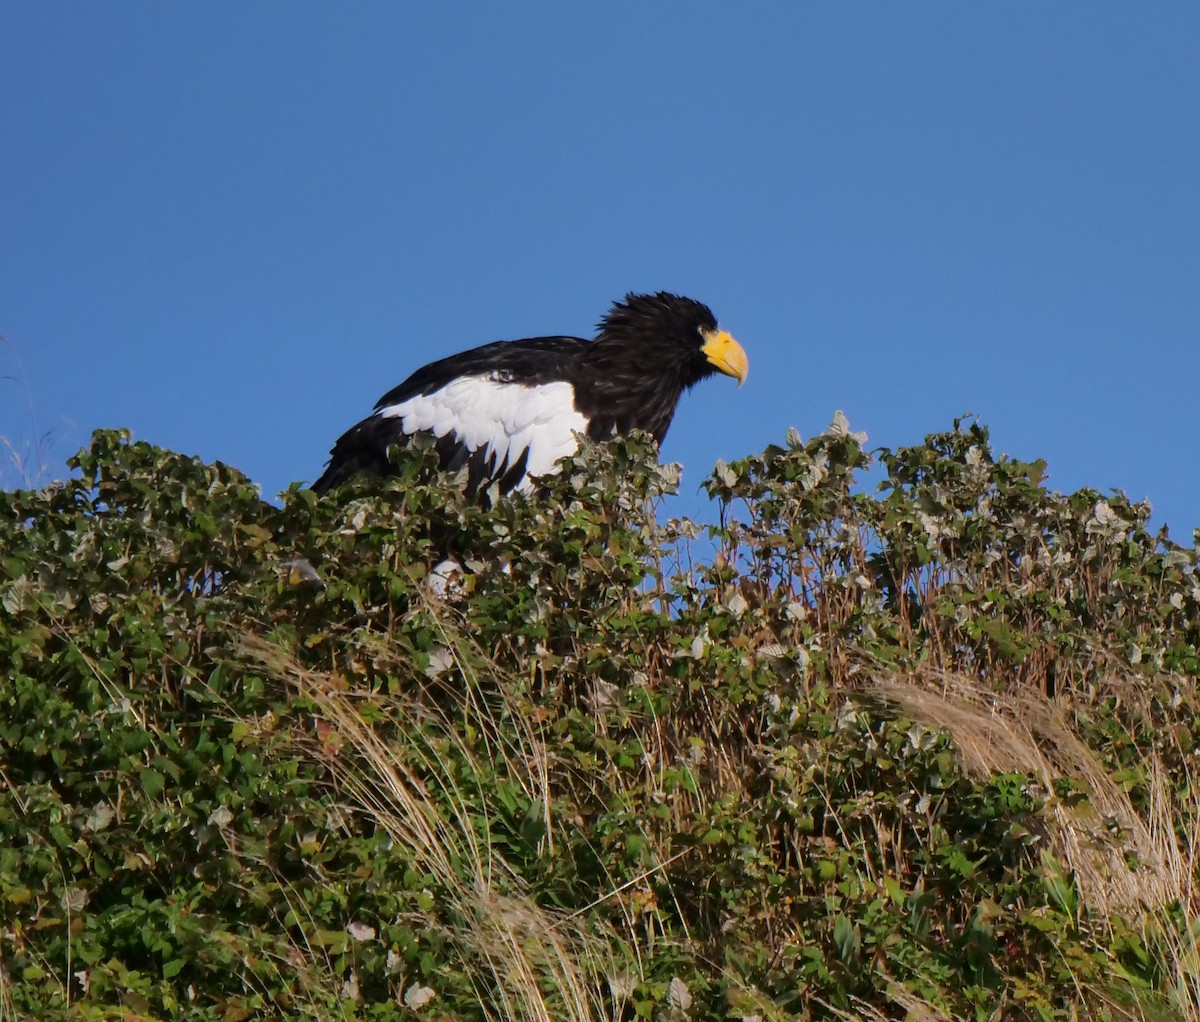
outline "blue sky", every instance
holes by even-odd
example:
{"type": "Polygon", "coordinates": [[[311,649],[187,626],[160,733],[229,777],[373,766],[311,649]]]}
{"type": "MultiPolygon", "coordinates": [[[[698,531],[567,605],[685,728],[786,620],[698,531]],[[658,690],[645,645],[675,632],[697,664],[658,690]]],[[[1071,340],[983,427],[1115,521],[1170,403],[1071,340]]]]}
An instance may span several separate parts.
{"type": "Polygon", "coordinates": [[[1054,488],[1117,488],[1149,500],[1180,541],[1200,522],[1200,410],[1196,398],[1200,312],[1200,4],[1071,2],[428,4],[308,2],[59,4],[0,2],[0,335],[0,433],[20,446],[49,431],[49,473],[97,427],[129,426],[138,438],[240,467],[269,493],[319,474],[331,442],[413,369],[434,358],[489,340],[558,332],[587,334],[612,300],[631,290],[675,290],[706,301],[749,352],[752,373],[745,389],[714,378],[685,397],[662,453],[685,464],[684,491],[691,494],[715,461],[759,451],[792,425],[809,437],[841,408],[873,444],[913,444],[969,410],[990,426],[998,450],[1048,460],[1054,488]]]}

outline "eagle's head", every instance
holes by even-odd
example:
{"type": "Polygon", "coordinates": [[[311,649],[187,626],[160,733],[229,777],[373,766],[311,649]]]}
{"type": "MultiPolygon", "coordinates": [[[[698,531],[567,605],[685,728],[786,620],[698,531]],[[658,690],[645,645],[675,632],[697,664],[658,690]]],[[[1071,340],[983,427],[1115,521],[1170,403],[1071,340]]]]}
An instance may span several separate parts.
{"type": "Polygon", "coordinates": [[[639,361],[652,361],[655,355],[677,365],[682,386],[687,387],[717,372],[736,378],[741,386],[748,374],[748,360],[744,350],[729,333],[719,328],[716,319],[708,306],[692,299],[666,292],[652,294],[628,293],[623,302],[617,302],[598,325],[597,341],[636,347],[639,361]]]}

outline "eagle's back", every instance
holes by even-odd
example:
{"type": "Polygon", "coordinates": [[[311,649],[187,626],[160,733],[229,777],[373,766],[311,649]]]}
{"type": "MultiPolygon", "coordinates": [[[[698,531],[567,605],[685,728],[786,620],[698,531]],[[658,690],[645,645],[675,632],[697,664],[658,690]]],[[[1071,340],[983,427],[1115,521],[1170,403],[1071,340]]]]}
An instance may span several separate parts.
{"type": "Polygon", "coordinates": [[[473,493],[496,482],[503,493],[526,485],[529,478],[547,473],[559,459],[575,450],[575,432],[585,432],[588,424],[575,408],[573,389],[568,381],[571,364],[590,343],[578,337],[554,336],[491,343],[438,360],[419,369],[377,401],[373,414],[346,432],[335,444],[328,467],[312,488],[322,494],[362,472],[383,475],[389,470],[387,449],[422,433],[433,436],[442,469],[452,472],[467,468],[467,491],[473,493]]]}
{"type": "Polygon", "coordinates": [[[377,411],[385,407],[398,404],[418,395],[429,395],[462,377],[496,375],[496,379],[529,384],[564,379],[571,362],[588,347],[589,342],[581,338],[565,336],[547,336],[489,343],[430,363],[415,371],[407,379],[380,398],[374,407],[377,411]]]}

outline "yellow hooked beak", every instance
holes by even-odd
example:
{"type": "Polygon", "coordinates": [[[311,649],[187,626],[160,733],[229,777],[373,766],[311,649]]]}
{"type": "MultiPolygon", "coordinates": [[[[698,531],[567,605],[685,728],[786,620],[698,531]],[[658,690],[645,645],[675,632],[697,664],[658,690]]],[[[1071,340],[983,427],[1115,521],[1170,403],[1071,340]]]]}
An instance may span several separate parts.
{"type": "Polygon", "coordinates": [[[738,380],[739,387],[744,384],[748,374],[748,359],[745,352],[738,342],[727,332],[722,330],[702,331],[704,342],[701,348],[707,359],[717,370],[738,380]]]}

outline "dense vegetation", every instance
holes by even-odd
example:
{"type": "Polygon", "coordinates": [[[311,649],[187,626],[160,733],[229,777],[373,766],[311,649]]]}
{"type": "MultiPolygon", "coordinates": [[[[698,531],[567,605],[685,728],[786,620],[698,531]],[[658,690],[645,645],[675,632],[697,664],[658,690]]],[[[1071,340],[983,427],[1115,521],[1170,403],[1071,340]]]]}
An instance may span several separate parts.
{"type": "Polygon", "coordinates": [[[826,434],[716,469],[706,485],[722,509],[718,526],[657,521],[656,504],[677,478],[637,439],[584,449],[539,499],[465,503],[419,451],[391,483],[361,482],[331,501],[294,487],[275,508],[238,472],[99,431],[64,484],[0,494],[0,1017],[46,1019],[661,1019],[1198,1019],[1196,719],[1200,608],[1197,550],[1147,532],[1148,508],[1088,490],[1062,497],[1042,486],[1043,465],[993,456],[985,429],[967,421],[914,447],[868,455],[840,417],[826,434]],[[448,549],[466,566],[447,590],[426,577],[448,549]],[[861,493],[871,460],[883,485],[861,493]]]}

